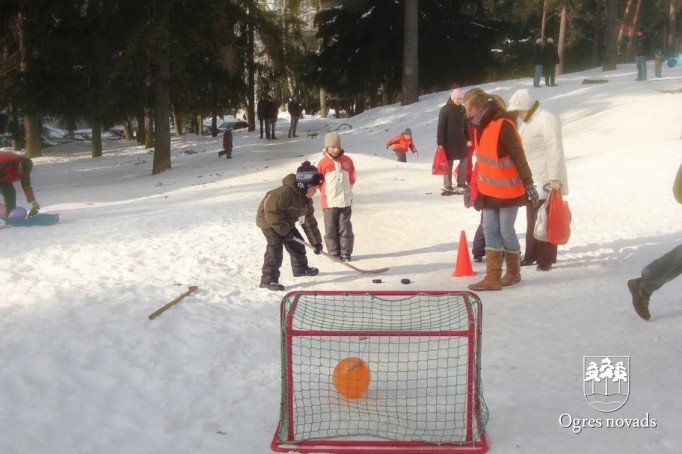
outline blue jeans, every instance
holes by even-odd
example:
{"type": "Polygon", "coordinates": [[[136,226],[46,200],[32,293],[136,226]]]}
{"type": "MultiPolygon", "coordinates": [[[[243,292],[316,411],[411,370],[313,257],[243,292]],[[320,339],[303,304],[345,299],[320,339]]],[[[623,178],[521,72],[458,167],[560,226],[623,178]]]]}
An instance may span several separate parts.
{"type": "Polygon", "coordinates": [[[503,208],[484,208],[482,211],[482,219],[485,244],[486,249],[490,249],[498,251],[520,252],[520,246],[514,226],[518,211],[518,207],[505,207],[503,208]]]}
{"type": "Polygon", "coordinates": [[[682,245],[679,245],[670,251],[646,266],[642,271],[642,280],[641,287],[646,293],[650,294],[659,289],[665,284],[682,274],[682,245]]]}

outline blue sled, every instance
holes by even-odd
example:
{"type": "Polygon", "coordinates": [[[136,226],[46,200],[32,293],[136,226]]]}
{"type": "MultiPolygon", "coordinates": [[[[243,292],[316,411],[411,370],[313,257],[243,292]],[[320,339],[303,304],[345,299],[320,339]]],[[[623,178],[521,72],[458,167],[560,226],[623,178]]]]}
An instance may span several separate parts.
{"type": "Polygon", "coordinates": [[[51,213],[40,213],[34,216],[24,219],[15,219],[3,218],[4,222],[9,226],[44,226],[53,225],[59,222],[59,214],[51,213]]]}

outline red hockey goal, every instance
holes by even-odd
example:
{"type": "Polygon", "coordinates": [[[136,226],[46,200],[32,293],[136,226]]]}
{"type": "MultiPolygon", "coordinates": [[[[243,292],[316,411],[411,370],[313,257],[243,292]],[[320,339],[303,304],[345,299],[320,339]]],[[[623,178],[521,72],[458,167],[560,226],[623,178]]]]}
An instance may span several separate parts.
{"type": "Polygon", "coordinates": [[[313,292],[290,292],[281,301],[281,393],[280,420],[270,447],[277,452],[371,453],[390,452],[447,453],[484,453],[489,449],[484,429],[489,415],[480,388],[482,303],[474,293],[462,291],[380,292],[317,291],[313,292]],[[342,370],[348,363],[362,366],[361,373],[354,369],[342,370]]]}

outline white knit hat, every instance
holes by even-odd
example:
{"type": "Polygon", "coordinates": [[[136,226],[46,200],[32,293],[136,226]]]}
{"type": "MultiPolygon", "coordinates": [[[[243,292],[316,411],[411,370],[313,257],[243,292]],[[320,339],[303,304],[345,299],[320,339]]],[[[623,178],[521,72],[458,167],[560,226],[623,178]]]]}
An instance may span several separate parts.
{"type": "Polygon", "coordinates": [[[533,106],[535,104],[536,100],[527,89],[519,89],[510,97],[508,109],[510,111],[529,111],[533,106]]]}

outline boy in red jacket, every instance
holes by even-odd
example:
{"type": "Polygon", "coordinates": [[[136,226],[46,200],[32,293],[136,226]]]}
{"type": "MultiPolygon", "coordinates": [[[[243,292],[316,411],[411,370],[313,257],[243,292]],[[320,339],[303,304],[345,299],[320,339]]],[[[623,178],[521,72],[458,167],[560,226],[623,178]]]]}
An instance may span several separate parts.
{"type": "Polygon", "coordinates": [[[387,150],[389,146],[394,145],[393,150],[395,153],[399,162],[406,162],[406,154],[409,148],[413,153],[418,155],[418,151],[413,141],[412,137],[412,133],[410,128],[406,128],[404,132],[390,139],[386,143],[387,150]]]}
{"type": "Polygon", "coordinates": [[[33,205],[29,213],[29,217],[33,216],[38,213],[40,207],[36,199],[31,185],[30,176],[33,166],[33,162],[29,158],[21,156],[11,152],[0,152],[0,193],[3,195],[6,212],[9,213],[16,207],[16,192],[13,182],[20,181],[24,193],[28,202],[33,205]]]}

